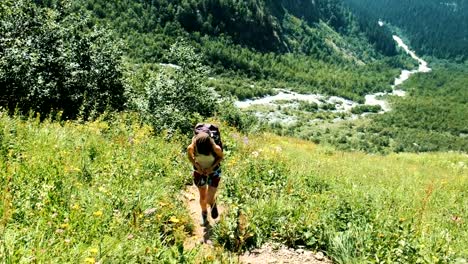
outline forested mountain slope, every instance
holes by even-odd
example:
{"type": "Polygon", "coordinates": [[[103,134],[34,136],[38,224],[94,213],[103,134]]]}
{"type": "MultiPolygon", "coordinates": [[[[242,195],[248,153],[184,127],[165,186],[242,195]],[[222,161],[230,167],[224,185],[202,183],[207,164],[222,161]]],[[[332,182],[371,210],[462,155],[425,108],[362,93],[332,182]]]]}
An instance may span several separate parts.
{"type": "Polygon", "coordinates": [[[468,1],[462,0],[449,0],[445,1],[435,0],[420,0],[414,1],[392,0],[345,0],[354,11],[367,19],[381,19],[404,30],[407,37],[411,40],[411,44],[416,50],[420,54],[432,55],[441,58],[455,59],[459,61],[467,60],[468,54],[468,40],[466,36],[468,35],[468,1]]]}
{"type": "MultiPolygon", "coordinates": [[[[294,41],[302,40],[300,47],[304,48],[313,42],[321,42],[323,38],[310,39],[315,35],[311,32],[302,32],[287,26],[292,16],[301,19],[302,27],[306,25],[313,27],[322,20],[336,31],[346,35],[352,35],[358,39],[362,39],[354,16],[342,5],[341,1],[333,0],[307,1],[298,0],[292,1],[260,1],[256,0],[238,1],[202,0],[204,1],[184,0],[168,1],[164,0],[118,1],[82,0],[77,1],[77,5],[86,4],[86,8],[92,11],[98,18],[107,18],[123,33],[128,33],[134,30],[140,33],[147,33],[154,32],[168,36],[183,35],[183,32],[198,33],[194,35],[204,35],[222,37],[227,37],[237,44],[265,52],[283,52],[294,51],[294,41]]],[[[388,44],[394,47],[390,34],[381,34],[379,42],[388,44]]],[[[374,26],[374,30],[385,31],[374,26]]]]}
{"type": "Polygon", "coordinates": [[[390,85],[399,68],[408,61],[396,55],[395,45],[388,30],[379,26],[375,23],[371,24],[360,21],[337,0],[303,1],[235,1],[205,0],[201,1],[185,0],[167,1],[163,0],[143,1],[124,1],[80,0],[73,3],[76,12],[90,11],[96,24],[107,24],[118,33],[119,38],[124,39],[127,46],[126,54],[135,62],[144,63],[178,63],[167,55],[170,45],[181,39],[195,47],[197,51],[204,55],[204,63],[210,65],[215,74],[229,76],[228,82],[238,78],[241,80],[234,86],[226,84],[226,80],[213,81],[212,85],[219,91],[226,91],[241,98],[247,98],[273,92],[270,87],[289,87],[305,92],[317,92],[341,96],[359,101],[363,101],[363,95],[371,91],[382,91],[390,89],[390,85]],[[261,81],[252,88],[250,84],[261,81]]]}

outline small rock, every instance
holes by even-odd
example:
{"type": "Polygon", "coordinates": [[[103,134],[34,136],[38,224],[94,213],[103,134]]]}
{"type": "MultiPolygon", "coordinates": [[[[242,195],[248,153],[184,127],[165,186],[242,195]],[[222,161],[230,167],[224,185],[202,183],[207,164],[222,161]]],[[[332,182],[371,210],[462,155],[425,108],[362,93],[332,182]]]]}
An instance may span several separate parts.
{"type": "Polygon", "coordinates": [[[320,261],[322,261],[324,259],[324,255],[323,252],[318,252],[315,254],[315,258],[320,261]]]}
{"type": "Polygon", "coordinates": [[[297,249],[296,252],[300,254],[303,254],[304,252],[304,250],[302,249],[297,249]]]}
{"type": "Polygon", "coordinates": [[[260,249],[255,249],[253,250],[249,253],[256,254],[261,254],[262,252],[262,250],[260,249]]]}
{"type": "Polygon", "coordinates": [[[270,259],[270,261],[269,259],[267,263],[270,264],[276,264],[277,262],[277,260],[275,259],[270,259]]]}
{"type": "Polygon", "coordinates": [[[156,212],[157,209],[155,208],[150,208],[146,210],[145,209],[144,214],[148,216],[149,215],[154,214],[152,213],[156,212]]]}

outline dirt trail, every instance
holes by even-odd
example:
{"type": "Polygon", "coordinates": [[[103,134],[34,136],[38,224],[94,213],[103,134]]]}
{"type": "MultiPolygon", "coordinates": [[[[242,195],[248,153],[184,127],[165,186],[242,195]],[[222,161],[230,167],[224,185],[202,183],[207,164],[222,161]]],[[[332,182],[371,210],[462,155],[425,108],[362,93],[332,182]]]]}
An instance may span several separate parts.
{"type": "Polygon", "coordinates": [[[219,220],[221,218],[224,211],[224,207],[218,203],[218,210],[220,215],[217,219],[213,220],[209,214],[209,225],[205,226],[200,226],[201,220],[201,209],[199,203],[199,195],[197,187],[195,185],[191,185],[187,186],[183,193],[187,209],[189,210],[192,220],[194,224],[194,229],[191,236],[184,243],[184,247],[188,249],[192,249],[199,244],[204,244],[210,246],[212,245],[211,237],[212,233],[212,228],[219,220]]]}
{"type": "Polygon", "coordinates": [[[284,245],[265,244],[261,248],[255,249],[242,255],[241,255],[239,259],[241,263],[250,264],[301,264],[305,263],[312,264],[331,264],[332,262],[325,257],[323,253],[319,252],[317,253],[301,248],[296,249],[288,248],[284,245]]]}
{"type": "MultiPolygon", "coordinates": [[[[309,263],[312,264],[332,264],[321,252],[315,253],[301,248],[297,249],[293,249],[280,245],[266,244],[259,248],[245,253],[239,256],[239,262],[249,264],[271,264],[275,263],[280,264],[284,263],[295,264],[309,263]]],[[[199,203],[199,198],[198,189],[193,185],[187,187],[182,193],[186,206],[190,213],[194,225],[194,229],[191,236],[184,243],[184,247],[187,249],[192,249],[201,244],[204,249],[208,253],[212,247],[212,228],[220,219],[225,211],[224,205],[218,203],[218,208],[220,215],[217,219],[214,220],[208,217],[210,224],[205,227],[200,225],[201,219],[201,211],[199,203]]]]}

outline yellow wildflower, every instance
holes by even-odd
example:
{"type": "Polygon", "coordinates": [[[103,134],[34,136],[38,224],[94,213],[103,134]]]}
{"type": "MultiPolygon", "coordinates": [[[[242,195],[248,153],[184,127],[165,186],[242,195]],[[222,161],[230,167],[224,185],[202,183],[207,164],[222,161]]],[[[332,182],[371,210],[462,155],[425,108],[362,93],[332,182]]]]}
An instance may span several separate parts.
{"type": "Polygon", "coordinates": [[[103,215],[103,212],[100,210],[97,211],[92,214],[97,217],[99,217],[103,215]]]}
{"type": "Polygon", "coordinates": [[[168,220],[173,223],[177,223],[181,221],[180,220],[173,216],[168,220]]]}
{"type": "Polygon", "coordinates": [[[93,258],[85,258],[84,261],[86,263],[95,263],[95,259],[93,258]]]}
{"type": "Polygon", "coordinates": [[[97,254],[98,250],[97,248],[92,248],[88,251],[90,251],[90,253],[95,254],[97,254]]]}

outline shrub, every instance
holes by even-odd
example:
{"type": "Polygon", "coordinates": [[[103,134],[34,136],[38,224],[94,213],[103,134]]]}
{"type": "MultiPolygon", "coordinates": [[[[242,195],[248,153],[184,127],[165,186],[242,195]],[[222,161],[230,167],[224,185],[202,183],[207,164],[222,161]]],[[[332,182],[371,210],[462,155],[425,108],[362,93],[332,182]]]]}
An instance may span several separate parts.
{"type": "Polygon", "coordinates": [[[145,87],[146,92],[145,96],[138,106],[146,118],[156,130],[164,129],[170,131],[179,130],[184,133],[188,133],[192,128],[194,123],[201,117],[209,117],[216,111],[218,95],[211,89],[204,85],[203,80],[208,71],[206,67],[202,65],[200,56],[196,54],[193,48],[182,42],[178,42],[171,46],[169,58],[178,65],[164,68],[155,76],[150,77],[145,87]]]}
{"type": "Polygon", "coordinates": [[[360,105],[356,106],[351,109],[351,113],[356,114],[360,114],[368,112],[373,113],[377,113],[382,110],[381,106],[379,105],[360,105]]]}
{"type": "Polygon", "coordinates": [[[12,113],[16,107],[22,112],[26,113],[31,110],[44,116],[54,110],[63,110],[63,118],[74,118],[81,112],[85,118],[93,112],[103,112],[108,107],[120,109],[124,106],[124,88],[120,66],[120,60],[121,54],[117,45],[111,40],[109,31],[98,27],[89,28],[89,18],[68,12],[68,8],[63,7],[58,10],[40,7],[28,0],[12,1],[8,0],[0,2],[0,85],[2,89],[0,96],[0,106],[7,107],[12,113]]]}

